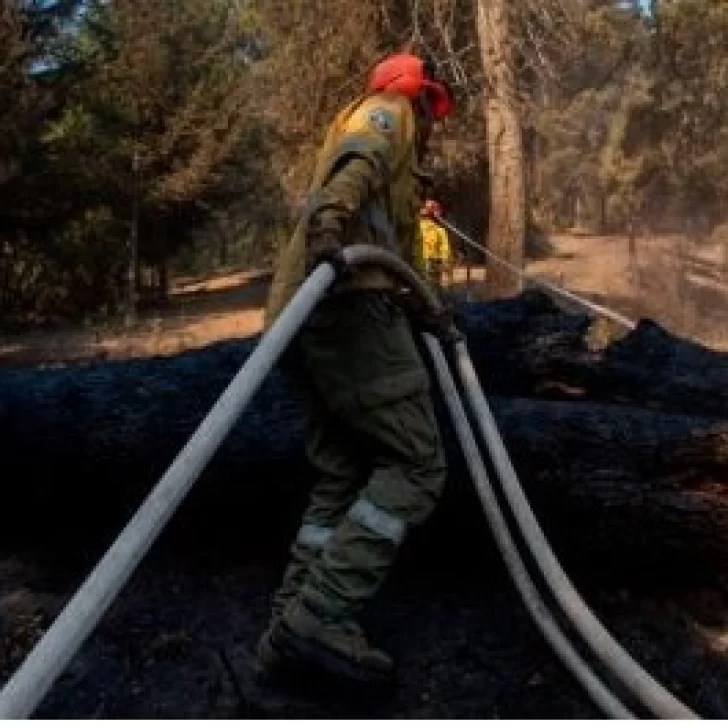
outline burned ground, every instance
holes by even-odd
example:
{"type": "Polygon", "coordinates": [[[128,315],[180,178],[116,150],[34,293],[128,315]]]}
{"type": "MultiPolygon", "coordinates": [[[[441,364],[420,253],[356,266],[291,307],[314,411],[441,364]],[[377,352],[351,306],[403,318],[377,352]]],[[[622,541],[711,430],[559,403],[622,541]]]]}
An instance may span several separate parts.
{"type": "MultiPolygon", "coordinates": [[[[269,596],[279,578],[311,476],[302,461],[300,408],[283,378],[274,376],[126,588],[36,713],[39,717],[176,718],[274,717],[573,718],[599,715],[533,628],[498,558],[450,432],[444,429],[452,473],[447,493],[434,519],[409,541],[388,584],[364,616],[371,637],[398,658],[398,682],[389,694],[363,695],[299,676],[278,685],[258,685],[251,672],[251,651],[266,620],[269,596]]],[[[645,321],[635,334],[598,355],[583,345],[587,319],[561,314],[541,297],[529,295],[518,301],[471,308],[463,318],[474,358],[533,506],[577,586],[615,637],[662,683],[704,717],[728,716],[728,581],[725,574],[726,448],[725,357],[674,339],[645,321]]],[[[7,463],[21,469],[4,479],[0,542],[0,679],[7,679],[78,586],[250,350],[250,342],[224,344],[174,358],[110,363],[69,369],[5,371],[0,379],[0,425],[7,463]]]]}
{"type": "MultiPolygon", "coordinates": [[[[600,715],[541,640],[492,553],[462,553],[462,562],[455,571],[414,555],[397,569],[364,618],[371,637],[397,657],[398,674],[396,687],[387,694],[358,694],[304,675],[291,675],[270,686],[254,681],[250,654],[267,617],[268,597],[282,569],[281,557],[265,559],[238,554],[236,558],[191,547],[181,552],[178,544],[172,552],[163,548],[145,564],[36,712],[38,718],[513,718],[596,718],[600,715]]],[[[728,629],[728,585],[670,588],[605,587],[582,575],[576,582],[617,639],[658,679],[704,717],[724,717],[728,712],[728,660],[715,635],[728,629]]],[[[7,677],[74,588],[85,570],[28,553],[23,557],[3,557],[0,603],[0,676],[7,677]]]]}

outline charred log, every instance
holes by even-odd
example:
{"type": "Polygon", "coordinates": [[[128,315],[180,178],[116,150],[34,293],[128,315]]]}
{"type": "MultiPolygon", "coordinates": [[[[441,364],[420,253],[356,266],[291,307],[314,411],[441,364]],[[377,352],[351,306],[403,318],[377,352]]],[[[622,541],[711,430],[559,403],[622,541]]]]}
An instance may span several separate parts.
{"type": "Polygon", "coordinates": [[[615,342],[603,352],[589,382],[588,391],[592,397],[628,400],[669,411],[728,418],[728,354],[711,350],[688,340],[673,336],[653,321],[643,319],[635,330],[622,339],[615,342]]]}
{"type": "MultiPolygon", "coordinates": [[[[665,409],[679,399],[680,369],[674,377],[663,367],[663,388],[648,396],[649,408],[591,401],[541,400],[498,396],[493,407],[517,469],[549,536],[562,553],[596,560],[602,569],[684,562],[709,566],[725,562],[728,546],[728,420],[654,409],[655,399],[665,409]]],[[[103,363],[86,367],[6,371],[0,377],[0,434],[4,463],[0,538],[7,542],[49,540],[58,547],[111,539],[165,470],[253,348],[255,339],[216,345],[176,357],[103,363]]],[[[304,413],[294,385],[278,370],[267,382],[217,454],[174,521],[172,531],[197,544],[223,539],[239,548],[286,548],[313,477],[303,457],[304,413]]],[[[489,394],[530,394],[548,379],[598,389],[602,368],[629,360],[627,344],[600,357],[583,344],[588,319],[563,313],[541,296],[530,294],[519,299],[472,307],[462,317],[475,364],[489,394]]],[[[451,465],[451,486],[437,516],[422,536],[440,554],[444,543],[459,551],[490,540],[441,404],[437,401],[451,465]]],[[[624,388],[636,401],[638,377],[624,375],[624,388]]],[[[705,359],[719,363],[725,357],[705,351],[705,359]]],[[[685,353],[687,344],[673,339],[675,349],[685,353]]],[[[642,349],[633,343],[633,360],[638,361],[642,349]]]]}

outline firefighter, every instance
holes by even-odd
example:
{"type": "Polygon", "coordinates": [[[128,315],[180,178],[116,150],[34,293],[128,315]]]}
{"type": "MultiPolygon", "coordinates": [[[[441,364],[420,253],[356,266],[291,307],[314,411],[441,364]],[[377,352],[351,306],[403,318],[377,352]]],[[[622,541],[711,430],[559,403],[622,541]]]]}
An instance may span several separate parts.
{"type": "Polygon", "coordinates": [[[420,242],[419,267],[424,277],[438,290],[444,288],[446,277],[451,277],[454,265],[453,252],[450,243],[448,232],[437,220],[442,216],[442,207],[437,201],[429,199],[424,202],[420,211],[420,242]]]}
{"type": "Polygon", "coordinates": [[[308,408],[307,456],[320,474],[291,547],[291,559],[273,596],[270,623],[257,643],[258,667],[265,675],[283,661],[315,666],[362,683],[389,679],[394,667],[390,656],[368,643],[358,616],[383,583],[409,530],[425,522],[442,493],[446,478],[446,461],[431,398],[429,379],[413,335],[412,324],[446,338],[452,336],[452,316],[426,314],[385,270],[369,267],[343,271],[342,248],[353,243],[380,245],[412,263],[425,175],[420,168],[434,124],[452,113],[455,103],[448,87],[436,78],[432,66],[411,54],[396,54],[382,61],[370,72],[366,90],[334,118],[320,150],[308,197],[292,239],[278,254],[264,325],[269,327],[306,277],[323,260],[332,263],[343,274],[298,334],[287,355],[288,366],[301,386],[308,408]]]}

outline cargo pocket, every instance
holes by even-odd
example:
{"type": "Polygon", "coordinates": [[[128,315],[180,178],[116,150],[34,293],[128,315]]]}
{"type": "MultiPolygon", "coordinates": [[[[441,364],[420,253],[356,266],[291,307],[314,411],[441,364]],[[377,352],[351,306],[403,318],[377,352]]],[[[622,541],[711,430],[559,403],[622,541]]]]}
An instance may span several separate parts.
{"type": "Polygon", "coordinates": [[[404,397],[401,393],[395,399],[393,391],[393,397],[388,401],[381,401],[375,406],[362,411],[354,427],[376,444],[384,459],[403,464],[415,464],[430,460],[441,447],[438,426],[430,407],[428,394],[417,392],[404,397]]]}
{"type": "Polygon", "coordinates": [[[429,390],[429,378],[415,343],[410,329],[400,310],[379,293],[359,292],[351,295],[343,294],[340,300],[328,299],[326,306],[311,324],[303,338],[306,366],[319,393],[333,412],[346,418],[356,418],[363,412],[416,393],[429,390]]]}
{"type": "Polygon", "coordinates": [[[377,442],[374,470],[365,491],[366,496],[375,504],[388,510],[412,525],[420,524],[429,516],[442,493],[446,479],[446,464],[438,427],[427,395],[414,395],[400,400],[371,413],[366,424],[368,435],[377,442]]]}
{"type": "Polygon", "coordinates": [[[399,406],[395,408],[400,425],[404,433],[409,449],[416,460],[421,461],[428,461],[435,457],[441,446],[438,427],[432,408],[428,406],[427,399],[423,394],[416,394],[403,400],[399,406]]]}

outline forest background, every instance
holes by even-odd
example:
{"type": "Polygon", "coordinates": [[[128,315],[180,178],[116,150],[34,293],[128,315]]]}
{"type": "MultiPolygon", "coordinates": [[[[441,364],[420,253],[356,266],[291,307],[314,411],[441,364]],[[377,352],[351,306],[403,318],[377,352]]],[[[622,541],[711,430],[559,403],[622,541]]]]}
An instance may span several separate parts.
{"type": "MultiPolygon", "coordinates": [[[[92,0],[0,0],[0,324],[4,335],[65,325],[100,326],[121,320],[132,325],[145,310],[163,311],[189,282],[239,271],[266,271],[278,246],[289,237],[326,125],[339,107],[361,91],[370,67],[389,52],[407,48],[429,54],[458,97],[458,113],[439,128],[431,151],[437,191],[450,220],[507,260],[567,284],[630,315],[655,317],[663,324],[717,346],[728,338],[724,322],[728,293],[728,4],[725,0],[518,0],[92,0]]],[[[517,279],[496,265],[488,270],[487,297],[511,296],[518,291],[517,279]]],[[[476,266],[483,261],[463,251],[463,261],[476,266]]]]}

